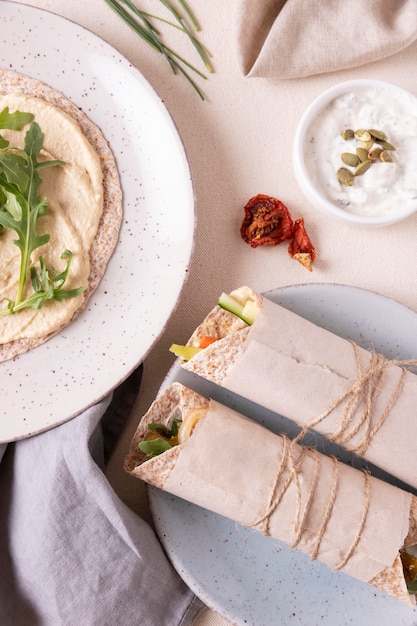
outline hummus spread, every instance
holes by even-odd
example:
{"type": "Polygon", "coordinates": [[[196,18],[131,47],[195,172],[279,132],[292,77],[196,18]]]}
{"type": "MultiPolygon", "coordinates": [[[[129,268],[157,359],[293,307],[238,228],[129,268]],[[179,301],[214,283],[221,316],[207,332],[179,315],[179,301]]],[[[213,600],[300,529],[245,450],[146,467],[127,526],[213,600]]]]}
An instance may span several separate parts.
{"type": "MultiPolygon", "coordinates": [[[[42,181],[39,193],[48,200],[48,213],[37,220],[37,234],[50,234],[49,242],[34,251],[31,260],[35,265],[39,256],[43,256],[47,267],[60,272],[65,268],[66,261],[61,259],[62,254],[67,248],[72,254],[71,267],[63,289],[87,288],[90,271],[89,253],[97,232],[103,211],[103,174],[99,156],[86,138],[76,121],[56,106],[42,99],[23,94],[14,93],[0,96],[0,111],[8,106],[11,113],[17,110],[34,114],[34,119],[39,125],[44,135],[43,148],[40,156],[47,160],[56,159],[64,161],[65,165],[40,170],[42,181]]],[[[82,305],[84,295],[60,301],[47,301],[40,310],[28,309],[12,314],[0,316],[0,345],[23,338],[44,338],[69,323],[82,305]]],[[[16,232],[3,228],[0,232],[0,310],[7,307],[6,299],[15,300],[19,275],[20,251],[13,241],[16,237],[16,232]]],[[[27,125],[20,131],[2,131],[2,135],[10,141],[10,146],[23,147],[27,125]]]]}

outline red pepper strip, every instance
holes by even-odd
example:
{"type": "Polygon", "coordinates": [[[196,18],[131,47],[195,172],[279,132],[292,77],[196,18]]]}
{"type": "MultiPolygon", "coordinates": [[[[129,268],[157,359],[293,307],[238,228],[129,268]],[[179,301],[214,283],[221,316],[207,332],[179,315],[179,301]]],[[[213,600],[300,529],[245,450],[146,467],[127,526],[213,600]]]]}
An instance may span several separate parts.
{"type": "Polygon", "coordinates": [[[263,194],[259,194],[250,199],[244,208],[245,214],[241,227],[241,235],[244,241],[254,248],[263,245],[276,245],[285,240],[291,238],[293,230],[293,222],[288,209],[282,202],[275,198],[263,194]]]}
{"type": "Polygon", "coordinates": [[[207,347],[211,344],[218,340],[217,339],[213,337],[205,335],[201,338],[200,342],[199,347],[203,349],[207,347]]]}
{"type": "Polygon", "coordinates": [[[315,250],[305,229],[303,218],[299,218],[294,223],[292,237],[289,244],[288,252],[291,257],[298,261],[310,271],[312,271],[312,265],[316,255],[315,250]]]}

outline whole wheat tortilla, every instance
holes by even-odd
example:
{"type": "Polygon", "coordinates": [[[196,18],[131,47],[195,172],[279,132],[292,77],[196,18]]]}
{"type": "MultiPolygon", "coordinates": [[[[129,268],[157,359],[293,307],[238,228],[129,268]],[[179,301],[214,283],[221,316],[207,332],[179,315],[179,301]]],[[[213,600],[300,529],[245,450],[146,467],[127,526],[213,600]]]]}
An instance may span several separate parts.
{"type": "Polygon", "coordinates": [[[172,448],[164,454],[153,458],[151,463],[146,463],[146,454],[139,449],[138,445],[145,437],[148,431],[148,424],[153,422],[167,424],[172,418],[174,410],[181,420],[183,412],[197,408],[208,408],[209,404],[208,400],[192,390],[178,383],[173,383],[165,391],[153,404],[141,421],[132,439],[129,450],[124,463],[124,468],[126,472],[162,489],[170,473],[174,467],[181,449],[179,445],[172,448]]]}
{"type": "MultiPolygon", "coordinates": [[[[181,364],[183,368],[193,372],[221,386],[228,373],[232,370],[240,355],[244,350],[244,345],[251,328],[234,314],[216,305],[208,314],[195,330],[187,342],[187,346],[198,347],[203,336],[207,335],[218,340],[192,357],[189,361],[182,360],[181,364]]],[[[233,291],[230,295],[243,304],[247,299],[251,299],[262,307],[262,296],[245,285],[233,291]]]]}
{"type": "MultiPolygon", "coordinates": [[[[73,103],[63,94],[44,83],[17,72],[0,68],[0,94],[5,95],[13,93],[23,94],[43,100],[59,108],[76,121],[83,133],[99,156],[103,174],[103,211],[95,238],[89,253],[90,261],[90,273],[87,286],[84,292],[81,304],[69,323],[72,323],[85,308],[91,296],[102,278],[117,243],[123,214],[122,203],[122,192],[115,158],[107,142],[99,128],[73,103]]],[[[41,338],[21,339],[0,345],[0,362],[11,359],[45,342],[60,331],[63,327],[41,338]]]]}
{"type": "MultiPolygon", "coordinates": [[[[211,424],[216,423],[221,430],[220,424],[226,422],[225,430],[231,426],[240,450],[255,435],[251,421],[235,412],[230,416],[230,410],[216,403],[214,408],[211,402],[199,394],[175,381],[153,403],[141,420],[132,439],[124,464],[124,470],[131,475],[157,487],[228,517],[231,510],[230,503],[236,496],[238,507],[236,510],[236,517],[229,516],[239,523],[243,523],[238,519],[242,508],[245,508],[244,491],[240,486],[240,477],[243,474],[243,483],[250,482],[250,499],[256,501],[252,494],[262,494],[265,491],[264,470],[258,470],[258,476],[248,476],[247,464],[237,463],[230,445],[226,452],[226,465],[218,457],[210,457],[211,447],[208,445],[208,455],[206,450],[206,436],[217,442],[225,433],[210,432],[211,424]],[[146,436],[148,423],[170,424],[173,417],[179,418],[195,408],[207,408],[205,420],[213,408],[220,418],[212,422],[201,438],[200,421],[187,442],[176,446],[150,460],[137,446],[146,436]],[[195,453],[189,452],[195,432],[198,430],[195,453]],[[201,463],[206,469],[201,473],[196,466],[196,459],[201,457],[201,463]],[[232,465],[232,472],[229,472],[228,462],[232,465]],[[178,473],[178,477],[172,480],[174,474],[178,473]],[[196,476],[200,476],[201,480],[196,480],[196,476]],[[234,483],[231,477],[237,477],[234,483]]],[[[399,508],[395,507],[394,517],[384,517],[383,507],[374,509],[368,529],[365,533],[364,546],[359,548],[360,559],[371,558],[372,550],[369,543],[369,533],[376,536],[377,541],[385,543],[381,536],[385,533],[385,539],[389,542],[392,537],[401,538],[402,546],[396,543],[393,558],[384,562],[389,563],[370,579],[356,576],[411,606],[415,605],[415,596],[408,593],[398,550],[417,544],[417,498],[372,477],[372,494],[381,489],[382,499],[379,503],[389,502],[394,498],[399,508]],[[385,528],[384,521],[395,519],[393,527],[385,528]],[[400,520],[404,517],[406,529],[400,520]],[[404,510],[398,510],[404,505],[404,510]]],[[[349,483],[359,471],[341,464],[339,471],[348,477],[349,483]]],[[[342,511],[342,516],[352,507],[352,501],[340,503],[335,508],[336,514],[342,503],[345,510],[342,511]]],[[[254,426],[265,431],[263,436],[274,439],[280,436],[268,431],[259,425],[254,426]]],[[[286,524],[283,520],[286,519],[285,508],[280,514],[280,524],[275,526],[275,531],[286,524]]],[[[361,500],[362,493],[351,493],[361,500]]],[[[319,527],[321,523],[320,515],[316,522],[319,527]]],[[[310,525],[307,534],[314,526],[310,525]]]]}
{"type": "MultiPolygon", "coordinates": [[[[180,364],[183,368],[290,420],[302,428],[316,431],[325,438],[343,447],[347,452],[358,456],[411,487],[417,490],[417,472],[415,466],[417,448],[414,437],[417,396],[417,377],[410,365],[415,367],[417,360],[387,359],[372,349],[368,350],[262,296],[259,313],[252,325],[230,331],[230,314],[216,305],[191,335],[187,345],[198,346],[200,337],[215,329],[213,336],[221,338],[180,364]]],[[[242,303],[248,296],[255,300],[261,296],[245,286],[231,293],[242,303]]]]}

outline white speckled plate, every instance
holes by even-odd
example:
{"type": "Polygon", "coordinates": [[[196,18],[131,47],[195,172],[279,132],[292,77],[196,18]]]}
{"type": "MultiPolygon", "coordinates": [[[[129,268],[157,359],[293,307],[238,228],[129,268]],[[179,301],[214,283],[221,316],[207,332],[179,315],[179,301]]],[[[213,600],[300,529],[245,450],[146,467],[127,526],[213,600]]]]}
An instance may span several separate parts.
{"type": "MultiPolygon", "coordinates": [[[[416,626],[417,611],[389,596],[340,572],[332,572],[325,566],[294,550],[253,530],[241,527],[231,521],[154,488],[149,488],[150,504],[159,536],[176,569],[189,586],[205,603],[235,624],[243,626],[368,626],[373,623],[382,626],[416,626]]],[[[339,335],[351,339],[365,348],[373,347],[389,358],[417,358],[417,314],[394,301],[366,290],[342,285],[311,284],[282,288],[264,294],[274,301],[339,335]]],[[[245,414],[274,430],[291,434],[295,432],[290,423],[183,370],[176,362],[164,382],[163,387],[176,380],[245,414]]],[[[326,446],[318,436],[314,441],[319,449],[326,450],[326,446]]],[[[260,450],[248,454],[261,454],[260,450]]]]}
{"type": "Polygon", "coordinates": [[[86,311],[71,325],[53,339],[16,359],[0,364],[0,442],[12,441],[43,431],[67,420],[100,399],[126,378],[145,356],[158,338],[177,303],[186,275],[194,239],[194,198],[190,173],[184,149],[172,120],[158,96],[140,73],[116,50],[86,29],[57,15],[22,4],[2,1],[0,5],[1,34],[0,66],[20,72],[42,81],[63,93],[79,106],[102,131],[111,146],[118,164],[124,195],[124,217],[119,242],[101,284],[92,298],[86,311]]]}

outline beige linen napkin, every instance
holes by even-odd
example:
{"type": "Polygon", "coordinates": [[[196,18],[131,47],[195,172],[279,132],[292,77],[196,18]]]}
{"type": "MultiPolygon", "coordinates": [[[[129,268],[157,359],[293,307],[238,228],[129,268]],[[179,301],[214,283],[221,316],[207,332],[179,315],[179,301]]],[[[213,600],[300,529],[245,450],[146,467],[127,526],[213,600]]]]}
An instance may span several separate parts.
{"type": "Polygon", "coordinates": [[[356,67],[394,54],[412,43],[417,37],[417,0],[321,0],[317,2],[305,0],[238,0],[235,7],[236,19],[236,38],[239,63],[244,74],[251,77],[297,78],[356,67]]]}

